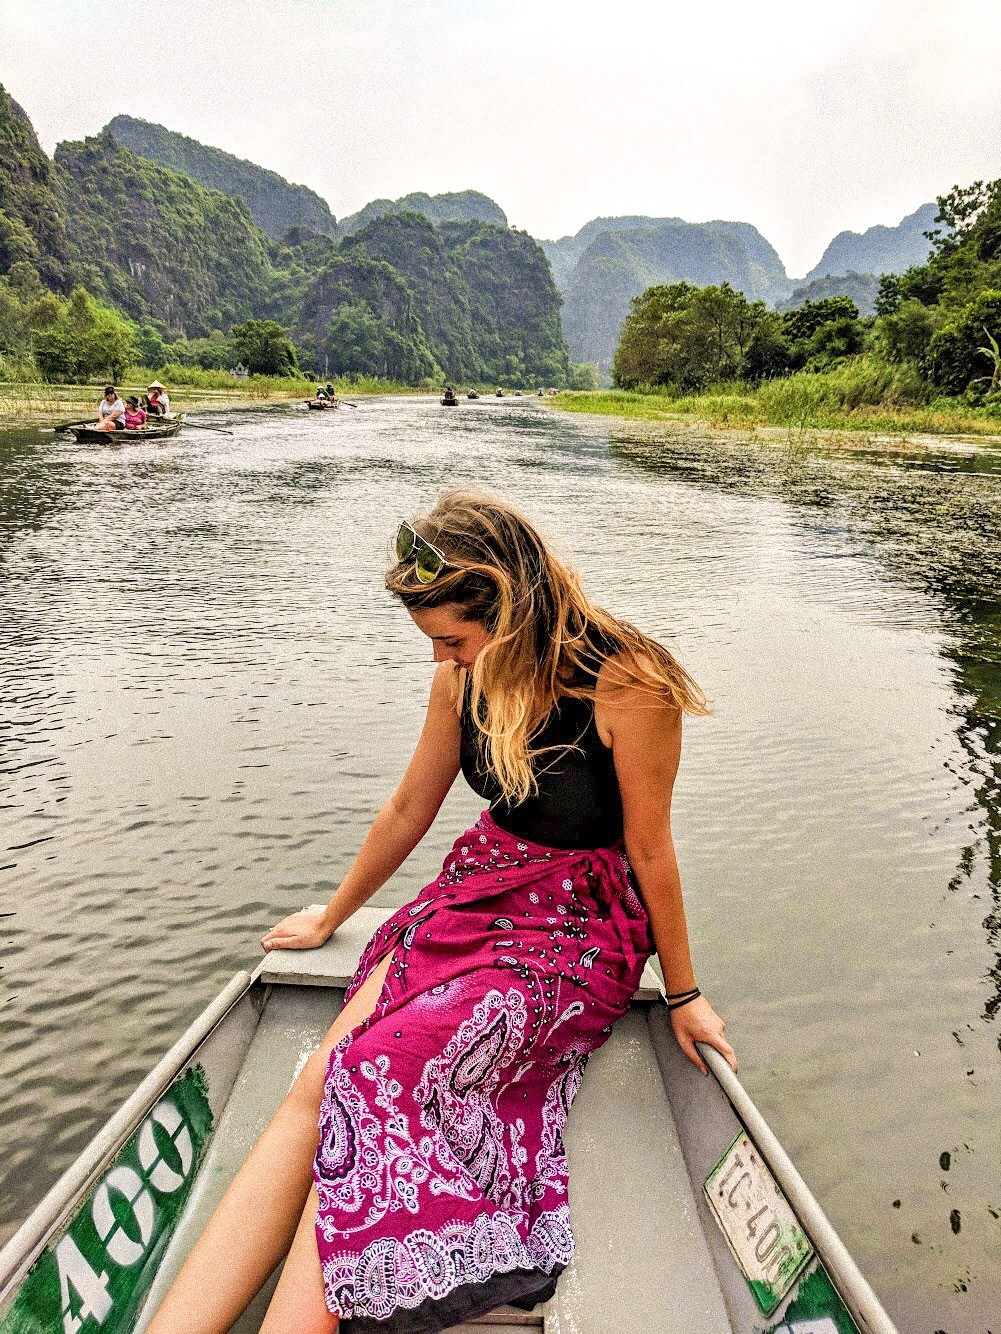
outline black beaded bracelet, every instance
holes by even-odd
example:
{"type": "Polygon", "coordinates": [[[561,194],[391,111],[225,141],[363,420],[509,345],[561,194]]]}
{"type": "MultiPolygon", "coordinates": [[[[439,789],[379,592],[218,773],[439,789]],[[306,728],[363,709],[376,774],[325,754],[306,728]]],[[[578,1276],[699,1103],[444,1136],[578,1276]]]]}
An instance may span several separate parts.
{"type": "Polygon", "coordinates": [[[682,1007],[701,996],[701,992],[697,987],[692,993],[685,996],[681,1000],[668,1001],[667,1008],[669,1012],[682,1007]]]}

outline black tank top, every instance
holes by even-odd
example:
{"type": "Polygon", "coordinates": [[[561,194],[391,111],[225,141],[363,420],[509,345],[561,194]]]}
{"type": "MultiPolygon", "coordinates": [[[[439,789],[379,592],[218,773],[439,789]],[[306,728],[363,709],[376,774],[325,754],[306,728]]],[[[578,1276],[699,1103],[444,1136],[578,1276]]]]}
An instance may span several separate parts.
{"type": "Polygon", "coordinates": [[[537,792],[520,803],[511,804],[503,797],[498,782],[486,765],[481,748],[481,736],[471,715],[468,678],[462,704],[460,761],[462,772],[473,790],[488,801],[491,815],[502,828],[518,837],[546,846],[566,849],[608,847],[621,839],[623,832],[622,803],[611,750],[603,744],[596,728],[593,701],[564,698],[550,713],[532,738],[532,747],[564,747],[536,759],[537,792]]]}

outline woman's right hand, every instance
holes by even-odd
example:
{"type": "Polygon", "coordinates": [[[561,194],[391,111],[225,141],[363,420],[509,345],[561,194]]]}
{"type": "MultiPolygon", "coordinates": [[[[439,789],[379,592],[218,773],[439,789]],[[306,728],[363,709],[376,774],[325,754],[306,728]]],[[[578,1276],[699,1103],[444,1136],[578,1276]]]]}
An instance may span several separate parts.
{"type": "Polygon", "coordinates": [[[323,945],[332,933],[331,927],[326,924],[324,910],[319,908],[306,908],[283,919],[263,936],[260,943],[265,952],[275,949],[312,949],[323,945]]]}

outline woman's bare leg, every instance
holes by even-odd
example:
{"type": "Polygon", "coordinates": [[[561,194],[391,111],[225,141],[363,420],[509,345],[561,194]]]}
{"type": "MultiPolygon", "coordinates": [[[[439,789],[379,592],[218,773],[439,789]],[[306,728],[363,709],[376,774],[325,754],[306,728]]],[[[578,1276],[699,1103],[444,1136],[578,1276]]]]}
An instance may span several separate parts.
{"type": "Polygon", "coordinates": [[[186,1261],[148,1329],[147,1334],[226,1334],[287,1252],[297,1231],[312,1181],[312,1165],[318,1141],[318,1116],[330,1052],[339,1040],[374,1011],[392,957],[388,954],[346,1005],[305,1067],[234,1179],[186,1261]]]}
{"type": "Polygon", "coordinates": [[[315,1231],[318,1198],[315,1185],[311,1190],[277,1287],[259,1334],[330,1334],[338,1328],[338,1318],[330,1313],[325,1304],[324,1287],[315,1231]]]}

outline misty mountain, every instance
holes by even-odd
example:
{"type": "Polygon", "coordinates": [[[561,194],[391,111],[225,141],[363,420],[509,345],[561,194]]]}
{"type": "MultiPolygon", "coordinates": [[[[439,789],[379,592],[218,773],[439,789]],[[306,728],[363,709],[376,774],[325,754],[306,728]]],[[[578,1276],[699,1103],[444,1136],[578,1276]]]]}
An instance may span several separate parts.
{"type": "Polygon", "coordinates": [[[596,217],[584,225],[576,234],[565,236],[557,240],[540,239],[539,243],[549,259],[557,285],[561,291],[565,291],[575,267],[591,243],[602,233],[652,228],[683,223],[684,219],[673,217],[654,218],[642,215],[596,217]]]}
{"type": "Polygon", "coordinates": [[[554,268],[554,277],[564,292],[564,328],[573,359],[596,363],[603,371],[610,369],[622,324],[632,299],[653,285],[686,281],[703,286],[726,282],[749,297],[772,304],[789,294],[790,284],[778,255],[768,241],[749,223],[722,221],[694,224],[678,220],[631,217],[620,219],[594,219],[573,237],[542,243],[554,268]]]}
{"type": "Polygon", "coordinates": [[[862,317],[875,314],[875,303],[879,289],[879,277],[874,274],[850,271],[844,274],[819,278],[796,286],[788,298],[777,303],[776,309],[780,312],[801,308],[807,301],[816,302],[830,297],[846,296],[854,302],[862,317]]]}
{"type": "Polygon", "coordinates": [[[874,225],[862,233],[842,231],[828,245],[820,261],[802,280],[804,284],[829,275],[839,275],[851,272],[875,274],[891,273],[900,274],[913,266],[924,264],[932,248],[924,233],[937,227],[934,220],[938,209],[936,203],[926,203],[895,226],[874,225]]]}
{"type": "Polygon", "coordinates": [[[258,227],[275,240],[281,240],[289,226],[304,227],[323,235],[337,235],[336,222],[326,202],[308,187],[290,183],[277,173],[158,125],[125,115],[117,115],[105,129],[116,141],[136,154],[161,166],[189,177],[203,185],[243,200],[258,227]]]}

